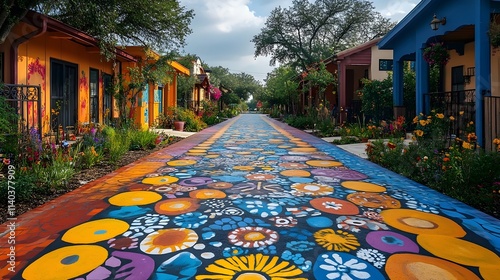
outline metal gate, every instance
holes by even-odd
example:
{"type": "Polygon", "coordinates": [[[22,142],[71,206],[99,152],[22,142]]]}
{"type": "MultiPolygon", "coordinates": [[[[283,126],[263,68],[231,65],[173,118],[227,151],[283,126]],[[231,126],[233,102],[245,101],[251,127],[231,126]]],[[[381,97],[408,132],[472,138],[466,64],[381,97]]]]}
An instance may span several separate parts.
{"type": "Polygon", "coordinates": [[[485,149],[488,151],[492,151],[496,148],[492,141],[496,138],[500,138],[500,96],[484,96],[484,127],[485,149]]]}
{"type": "Polygon", "coordinates": [[[41,95],[41,86],[25,85],[4,84],[0,86],[0,94],[5,98],[7,103],[15,109],[19,116],[18,125],[20,133],[29,133],[31,128],[36,128],[41,135],[42,130],[42,118],[41,95]]]}

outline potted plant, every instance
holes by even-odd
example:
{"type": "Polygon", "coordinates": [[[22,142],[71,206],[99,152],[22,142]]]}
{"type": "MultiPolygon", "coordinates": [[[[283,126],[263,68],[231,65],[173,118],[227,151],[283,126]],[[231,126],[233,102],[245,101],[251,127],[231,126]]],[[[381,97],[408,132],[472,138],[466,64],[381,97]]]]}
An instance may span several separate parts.
{"type": "Polygon", "coordinates": [[[186,122],[187,114],[187,109],[180,107],[176,107],[174,110],[173,119],[174,117],[174,123],[173,121],[174,126],[174,130],[180,131],[184,131],[184,127],[186,122]]]}
{"type": "Polygon", "coordinates": [[[423,56],[426,61],[430,66],[439,65],[446,65],[450,58],[448,51],[442,42],[437,42],[439,43],[432,43],[427,47],[425,48],[423,52],[423,56]]]}

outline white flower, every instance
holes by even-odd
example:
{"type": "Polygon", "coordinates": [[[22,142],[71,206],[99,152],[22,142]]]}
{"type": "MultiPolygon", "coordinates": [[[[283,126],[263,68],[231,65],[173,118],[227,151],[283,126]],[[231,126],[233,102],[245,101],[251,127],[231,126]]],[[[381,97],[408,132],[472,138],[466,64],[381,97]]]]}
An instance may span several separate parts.
{"type": "Polygon", "coordinates": [[[328,209],[331,209],[338,210],[342,209],[343,205],[344,204],[338,203],[336,203],[332,201],[328,201],[330,202],[323,203],[323,206],[328,209]]]}
{"type": "Polygon", "coordinates": [[[324,261],[327,264],[320,265],[320,268],[326,271],[332,271],[326,275],[328,279],[335,279],[350,280],[354,279],[350,276],[353,276],[359,279],[370,279],[370,274],[362,270],[367,268],[366,264],[358,262],[358,259],[351,259],[345,262],[343,261],[341,256],[337,254],[333,254],[332,257],[333,259],[328,258],[328,255],[323,255],[324,261]]]}

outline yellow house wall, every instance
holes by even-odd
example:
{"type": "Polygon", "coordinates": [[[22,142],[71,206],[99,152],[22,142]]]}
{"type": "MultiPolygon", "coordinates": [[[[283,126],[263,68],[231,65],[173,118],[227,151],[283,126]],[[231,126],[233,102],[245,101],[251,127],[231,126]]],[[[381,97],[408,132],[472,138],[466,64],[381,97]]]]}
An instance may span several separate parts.
{"type": "Polygon", "coordinates": [[[389,59],[389,60],[393,59],[393,51],[391,50],[380,50],[377,45],[376,45],[371,48],[372,57],[371,55],[371,64],[369,76],[371,80],[383,80],[387,78],[388,76],[388,71],[380,71],[379,68],[379,60],[382,59],[389,59]]]}
{"type": "MultiPolygon", "coordinates": [[[[41,85],[42,89],[42,124],[44,133],[49,131],[50,112],[53,108],[50,107],[50,83],[51,79],[50,72],[50,64],[51,58],[78,65],[77,66],[78,79],[77,102],[77,120],[79,124],[89,122],[89,114],[90,110],[89,97],[89,72],[90,68],[99,69],[99,78],[103,72],[109,74],[113,73],[113,66],[111,62],[106,62],[94,48],[91,53],[83,46],[68,40],[51,37],[51,33],[46,33],[20,45],[18,49],[18,84],[37,85],[41,85]],[[39,69],[31,74],[29,69],[39,69]]],[[[99,123],[103,121],[103,89],[102,79],[99,79],[99,123]]]]}
{"type": "MultiPolygon", "coordinates": [[[[475,62],[474,57],[475,47],[474,43],[469,43],[465,45],[464,51],[464,55],[460,55],[454,50],[449,51],[450,55],[450,59],[444,68],[444,74],[445,80],[444,87],[444,91],[452,91],[451,78],[451,68],[459,66],[463,66],[464,72],[466,71],[468,67],[475,67],[475,62]]],[[[465,84],[465,90],[471,89],[475,89],[475,76],[472,76],[469,84],[465,84]]]]}

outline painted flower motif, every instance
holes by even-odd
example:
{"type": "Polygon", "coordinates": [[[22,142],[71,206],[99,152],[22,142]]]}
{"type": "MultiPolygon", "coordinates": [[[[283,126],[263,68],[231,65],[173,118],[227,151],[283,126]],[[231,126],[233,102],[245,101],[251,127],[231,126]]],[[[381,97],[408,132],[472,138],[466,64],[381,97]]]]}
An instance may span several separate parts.
{"type": "Polygon", "coordinates": [[[344,231],[340,230],[335,231],[332,229],[324,229],[314,233],[314,237],[317,244],[329,250],[341,251],[348,252],[355,249],[360,246],[360,244],[357,239],[354,235],[344,231]]]}
{"type": "Polygon", "coordinates": [[[253,254],[245,256],[235,256],[228,258],[216,260],[214,263],[206,267],[206,271],[213,274],[205,275],[197,275],[196,280],[215,279],[282,279],[307,280],[307,278],[298,277],[304,272],[302,270],[286,261],[281,261],[279,257],[260,254],[253,254]]]}
{"type": "Polygon", "coordinates": [[[193,212],[184,214],[175,217],[173,221],[177,226],[186,228],[190,228],[194,229],[199,227],[207,222],[208,218],[207,215],[205,215],[199,212],[193,212]]]}
{"type": "Polygon", "coordinates": [[[309,271],[312,267],[312,263],[310,260],[306,260],[300,253],[293,253],[288,250],[286,250],[282,253],[281,258],[288,261],[291,261],[296,265],[302,270],[305,271],[309,271]]]}
{"type": "Polygon", "coordinates": [[[377,268],[381,268],[385,265],[386,261],[386,256],[381,253],[377,250],[373,249],[366,249],[362,248],[357,251],[356,256],[361,259],[365,260],[371,263],[377,268]]]}
{"type": "Polygon", "coordinates": [[[310,237],[314,235],[309,231],[305,229],[297,228],[299,227],[295,227],[293,228],[288,228],[280,231],[279,234],[282,236],[287,236],[291,239],[302,241],[305,241],[310,237]]]}
{"type": "Polygon", "coordinates": [[[138,247],[138,238],[123,237],[119,237],[117,238],[113,238],[109,240],[107,242],[110,248],[116,249],[119,250],[133,249],[138,247]]]}
{"type": "Polygon", "coordinates": [[[269,220],[273,221],[275,226],[278,227],[293,227],[297,225],[298,223],[298,222],[295,218],[291,217],[283,217],[277,216],[279,217],[274,217],[269,220]]]}
{"type": "Polygon", "coordinates": [[[257,247],[256,250],[258,253],[262,253],[268,255],[275,255],[277,254],[277,250],[276,246],[272,245],[269,246],[257,247]]]}
{"type": "Polygon", "coordinates": [[[338,228],[345,230],[348,230],[354,232],[360,232],[360,229],[377,230],[387,230],[389,229],[385,224],[366,218],[359,216],[341,216],[336,219],[338,228]]]}
{"type": "Polygon", "coordinates": [[[228,234],[228,241],[236,246],[247,248],[253,248],[271,245],[278,241],[279,237],[278,233],[272,230],[260,227],[243,227],[234,230],[228,234]]]}
{"type": "Polygon", "coordinates": [[[386,279],[378,270],[378,269],[367,263],[347,253],[328,253],[320,255],[316,261],[313,269],[316,279],[337,279],[346,280],[369,279],[386,279]]]}
{"type": "Polygon", "coordinates": [[[378,212],[372,211],[365,211],[364,213],[363,211],[363,216],[369,219],[381,222],[383,222],[383,218],[378,212]]]}
{"type": "Polygon", "coordinates": [[[271,225],[263,220],[259,219],[255,219],[248,217],[234,216],[229,217],[225,217],[219,220],[214,221],[209,227],[210,229],[215,230],[220,230],[227,231],[242,227],[253,226],[267,227],[271,225]]]}
{"type": "Polygon", "coordinates": [[[321,215],[321,212],[318,210],[314,208],[303,206],[301,207],[297,207],[287,208],[285,214],[288,215],[292,215],[297,218],[307,217],[312,216],[317,216],[321,215]]]}
{"type": "Polygon", "coordinates": [[[186,249],[191,247],[195,245],[198,240],[198,236],[197,233],[190,229],[182,228],[173,228],[171,229],[167,229],[156,231],[148,235],[140,244],[140,249],[144,252],[148,254],[157,255],[169,253],[178,251],[186,249]]]}
{"type": "Polygon", "coordinates": [[[258,215],[263,218],[271,216],[275,216],[279,215],[282,211],[282,206],[276,203],[270,203],[260,200],[235,200],[234,203],[244,210],[252,214],[258,215]]]}
{"type": "Polygon", "coordinates": [[[332,194],[334,192],[334,188],[331,186],[315,183],[296,183],[291,186],[292,190],[291,192],[293,195],[300,196],[306,195],[319,196],[323,196],[332,194]]]}
{"type": "Polygon", "coordinates": [[[343,205],[343,204],[332,201],[328,201],[323,204],[326,209],[331,209],[338,210],[342,209],[343,205]]]}
{"type": "Polygon", "coordinates": [[[247,254],[248,252],[248,250],[240,247],[234,246],[230,246],[232,247],[228,247],[224,248],[223,252],[223,256],[226,257],[238,256],[247,254]]]}
{"type": "Polygon", "coordinates": [[[306,241],[291,241],[286,243],[286,248],[292,250],[292,251],[303,252],[309,251],[313,249],[316,244],[312,242],[306,241]]]}

